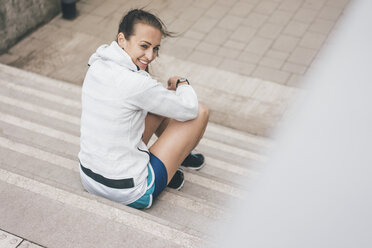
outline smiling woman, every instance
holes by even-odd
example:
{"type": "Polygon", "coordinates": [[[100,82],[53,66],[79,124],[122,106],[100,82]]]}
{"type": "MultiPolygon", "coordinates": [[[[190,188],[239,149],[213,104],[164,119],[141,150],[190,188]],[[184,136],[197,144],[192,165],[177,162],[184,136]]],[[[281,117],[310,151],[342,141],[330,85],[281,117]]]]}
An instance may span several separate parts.
{"type": "Polygon", "coordinates": [[[173,36],[173,33],[166,30],[164,23],[154,15],[146,11],[135,9],[136,10],[129,11],[123,18],[119,26],[117,41],[120,47],[124,49],[128,54],[136,65],[140,67],[140,69],[145,68],[147,69],[147,65],[158,55],[161,39],[169,36],[173,36]],[[143,56],[147,54],[147,58],[143,56]],[[141,56],[142,60],[137,56],[141,56]]]}
{"type": "Polygon", "coordinates": [[[143,23],[139,23],[134,26],[134,33],[128,41],[122,32],[119,33],[117,38],[119,46],[126,51],[131,58],[135,65],[136,65],[142,70],[146,70],[149,63],[157,57],[160,46],[162,35],[159,29],[153,27],[143,23]]]}
{"type": "Polygon", "coordinates": [[[148,65],[158,56],[162,37],[172,36],[160,19],[147,11],[136,9],[128,12],[123,18],[120,24],[116,40],[109,45],[101,45],[89,60],[89,68],[84,81],[82,93],[82,108],[80,150],[79,154],[81,179],[84,187],[88,192],[137,208],[150,208],[153,201],[167,186],[179,190],[184,185],[184,177],[179,165],[198,170],[203,166],[204,158],[202,154],[195,154],[191,153],[203,136],[208,121],[209,113],[207,107],[198,103],[197,96],[187,79],[175,76],[169,78],[167,89],[148,74],[148,65]],[[157,141],[148,149],[147,145],[154,132],[158,137],[157,141]]]}

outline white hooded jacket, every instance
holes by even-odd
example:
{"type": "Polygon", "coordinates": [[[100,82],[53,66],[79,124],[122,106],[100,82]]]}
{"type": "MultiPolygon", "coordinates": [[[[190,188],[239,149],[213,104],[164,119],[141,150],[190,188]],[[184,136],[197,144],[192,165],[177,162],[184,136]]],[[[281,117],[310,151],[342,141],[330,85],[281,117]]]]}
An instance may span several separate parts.
{"type": "Polygon", "coordinates": [[[149,161],[148,147],[142,142],[142,136],[144,129],[145,118],[148,112],[182,121],[186,121],[197,117],[198,109],[197,96],[190,85],[180,85],[175,92],[165,89],[162,84],[151,78],[147,72],[138,69],[126,52],[114,41],[109,45],[100,46],[94,54],[89,59],[89,68],[84,81],[82,91],[82,106],[80,146],[79,159],[82,165],[96,173],[110,179],[118,179],[133,178],[135,187],[127,190],[127,199],[129,203],[141,197],[146,192],[147,165],[149,161]]]}

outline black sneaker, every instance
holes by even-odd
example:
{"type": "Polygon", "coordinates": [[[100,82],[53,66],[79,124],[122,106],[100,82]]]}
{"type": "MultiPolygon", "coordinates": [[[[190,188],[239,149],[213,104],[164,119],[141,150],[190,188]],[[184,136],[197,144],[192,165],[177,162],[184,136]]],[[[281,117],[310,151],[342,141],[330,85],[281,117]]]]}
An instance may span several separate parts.
{"type": "Polygon", "coordinates": [[[202,168],[204,165],[204,157],[202,154],[198,153],[195,154],[191,152],[185,159],[182,163],[181,165],[190,169],[198,170],[202,168]]]}
{"type": "Polygon", "coordinates": [[[178,190],[179,190],[183,187],[184,183],[184,175],[181,168],[179,168],[176,172],[167,186],[168,187],[178,190]]]}

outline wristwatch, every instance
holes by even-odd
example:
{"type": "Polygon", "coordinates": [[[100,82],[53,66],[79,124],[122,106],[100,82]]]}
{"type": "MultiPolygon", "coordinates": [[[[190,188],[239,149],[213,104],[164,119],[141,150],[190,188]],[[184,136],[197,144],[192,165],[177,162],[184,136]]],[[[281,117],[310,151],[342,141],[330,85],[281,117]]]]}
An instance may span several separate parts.
{"type": "Polygon", "coordinates": [[[184,82],[188,82],[186,83],[190,84],[188,80],[185,78],[179,78],[176,83],[176,88],[177,88],[179,83],[184,82]]]}

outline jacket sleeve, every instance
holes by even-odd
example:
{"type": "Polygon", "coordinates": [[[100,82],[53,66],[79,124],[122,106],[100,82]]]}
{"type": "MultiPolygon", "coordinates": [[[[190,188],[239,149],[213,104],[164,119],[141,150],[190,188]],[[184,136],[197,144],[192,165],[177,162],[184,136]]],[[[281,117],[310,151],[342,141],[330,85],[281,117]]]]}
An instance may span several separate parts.
{"type": "Polygon", "coordinates": [[[139,108],[155,114],[175,119],[179,121],[187,121],[196,118],[198,114],[198,100],[195,92],[190,85],[181,85],[177,88],[176,92],[169,90],[163,87],[163,85],[151,79],[152,80],[146,80],[146,89],[127,98],[126,102],[139,108]]]}

